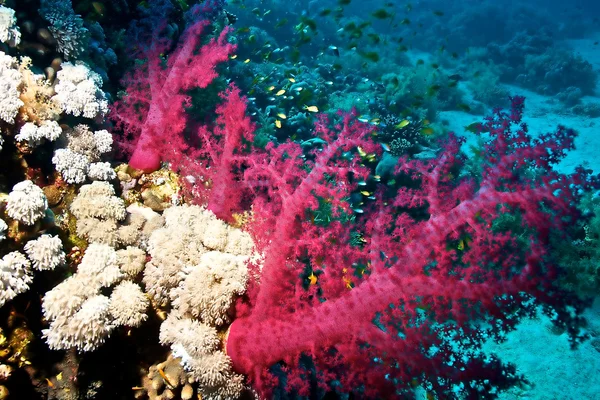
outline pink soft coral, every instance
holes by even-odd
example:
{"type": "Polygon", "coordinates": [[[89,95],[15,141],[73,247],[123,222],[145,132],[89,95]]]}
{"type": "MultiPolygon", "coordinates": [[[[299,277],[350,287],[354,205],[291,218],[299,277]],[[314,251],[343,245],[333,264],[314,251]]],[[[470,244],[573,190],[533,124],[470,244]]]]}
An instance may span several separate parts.
{"type": "Polygon", "coordinates": [[[179,46],[170,54],[165,63],[164,56],[171,42],[160,37],[157,30],[150,44],[146,46],[140,45],[139,53],[145,60],[124,81],[127,93],[125,97],[113,104],[110,115],[118,130],[122,131],[135,145],[130,161],[132,167],[148,172],[158,169],[161,161],[178,163],[183,155],[188,151],[189,144],[184,136],[187,120],[185,109],[190,103],[189,89],[206,88],[218,75],[215,69],[218,64],[226,61],[235,49],[235,45],[227,43],[228,28],[223,30],[219,36],[205,45],[201,45],[205,28],[209,25],[209,21],[199,21],[188,27],[181,37],[179,46]]]}
{"type": "Polygon", "coordinates": [[[243,177],[253,192],[253,219],[249,226],[264,257],[259,279],[250,286],[247,301],[238,305],[238,317],[231,326],[226,347],[236,370],[249,376],[254,387],[265,396],[271,396],[280,376],[285,376],[283,385],[305,396],[311,394],[311,378],[322,390],[351,391],[360,396],[388,398],[410,396],[415,384],[422,384],[445,399],[461,394],[473,396],[515,378],[496,358],[485,359],[477,350],[484,337],[497,336],[514,327],[519,318],[534,309],[535,301],[554,306],[558,322],[569,326],[568,304],[578,310],[581,302],[555,287],[558,270],[546,250],[549,230],[560,231],[577,216],[574,206],[581,191],[595,185],[581,169],[568,177],[551,169],[573,145],[574,132],[561,126],[556,134],[532,139],[521,121],[523,98],[514,98],[511,113],[496,112],[483,126],[491,138],[486,146],[480,180],[455,177],[465,159],[458,154],[461,140],[451,134],[442,152],[432,162],[400,160],[397,170],[403,183],[397,193],[390,197],[388,188],[378,188],[376,199],[363,215],[347,221],[350,195],[369,174],[356,150],[375,152],[370,128],[348,116],[332,131],[322,119],[316,131],[328,144],[323,149],[312,152],[307,163],[302,158],[302,150],[294,142],[268,148],[261,160],[250,161],[243,177]],[[332,212],[331,220],[321,224],[311,220],[323,205],[332,212]],[[279,362],[281,366],[279,375],[268,369],[279,362]],[[301,363],[300,354],[312,356],[301,363]]]}

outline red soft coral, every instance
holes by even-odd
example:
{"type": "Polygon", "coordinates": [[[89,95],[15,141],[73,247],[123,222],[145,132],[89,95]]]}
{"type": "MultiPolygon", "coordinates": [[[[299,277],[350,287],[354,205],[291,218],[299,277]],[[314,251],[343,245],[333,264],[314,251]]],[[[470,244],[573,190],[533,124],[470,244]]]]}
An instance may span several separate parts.
{"type": "Polygon", "coordinates": [[[264,257],[259,281],[252,283],[248,301],[231,327],[226,348],[236,370],[249,376],[255,389],[269,397],[278,379],[267,369],[282,361],[280,376],[285,375],[286,388],[307,395],[311,394],[310,377],[324,390],[351,391],[361,396],[387,398],[409,396],[416,382],[447,399],[457,395],[457,390],[472,396],[514,378],[496,358],[485,359],[477,350],[484,337],[497,336],[514,327],[520,317],[533,309],[534,300],[551,305],[565,326],[570,318],[565,305],[578,307],[582,303],[555,287],[558,270],[547,253],[547,235],[550,230],[560,231],[577,216],[574,206],[581,191],[595,185],[581,169],[568,177],[551,169],[573,145],[574,132],[561,126],[556,134],[532,139],[521,121],[523,98],[514,98],[511,113],[496,112],[483,126],[491,135],[485,150],[483,172],[479,180],[455,178],[464,159],[459,153],[461,140],[451,134],[442,152],[431,162],[401,159],[396,169],[404,183],[396,195],[391,197],[380,187],[376,201],[354,220],[344,220],[350,195],[369,172],[356,152],[376,152],[370,138],[372,129],[348,116],[335,130],[328,130],[323,119],[316,131],[328,144],[304,161],[298,144],[271,145],[262,160],[252,160],[245,169],[244,180],[253,187],[253,219],[248,227],[253,234],[264,257]],[[322,204],[329,204],[334,220],[320,225],[310,219],[322,204]],[[310,362],[300,362],[301,353],[311,356],[310,362]],[[462,390],[452,384],[463,382],[462,390]],[[361,237],[359,245],[351,239],[361,237]]]}
{"type": "Polygon", "coordinates": [[[224,29],[218,37],[202,46],[203,32],[208,25],[209,21],[198,21],[188,27],[181,37],[179,45],[165,60],[163,55],[168,52],[170,41],[161,38],[157,30],[149,46],[140,45],[139,53],[145,60],[123,82],[127,92],[126,96],[114,103],[109,116],[117,127],[135,145],[129,162],[132,167],[148,172],[158,169],[161,161],[179,163],[188,150],[189,145],[184,135],[187,124],[185,107],[190,105],[189,89],[205,88],[217,77],[216,66],[228,59],[235,49],[235,45],[227,43],[227,35],[230,29],[224,29]]]}

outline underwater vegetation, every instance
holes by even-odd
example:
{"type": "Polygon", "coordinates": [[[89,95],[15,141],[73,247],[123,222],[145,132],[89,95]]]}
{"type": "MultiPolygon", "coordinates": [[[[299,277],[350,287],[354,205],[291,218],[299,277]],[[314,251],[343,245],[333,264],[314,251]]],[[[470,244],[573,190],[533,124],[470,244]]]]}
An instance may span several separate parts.
{"type": "MultiPolygon", "coordinates": [[[[582,117],[581,127],[593,128],[597,122],[598,66],[568,46],[568,40],[584,40],[600,32],[596,11],[565,10],[562,22],[530,5],[472,4],[468,7],[431,0],[416,2],[374,2],[368,7],[358,1],[150,0],[146,1],[0,0],[0,399],[295,399],[352,398],[385,399],[553,398],[535,387],[523,367],[487,350],[486,343],[502,343],[525,322],[543,315],[552,324],[551,334],[564,336],[574,354],[584,346],[599,351],[600,322],[587,319],[599,292],[600,180],[592,160],[580,160],[569,170],[563,165],[577,150],[578,132],[567,123],[582,117]],[[551,131],[538,131],[540,114],[553,125],[557,115],[566,117],[551,131]]],[[[593,398],[594,387],[582,389],[582,398],[593,398]]]]}

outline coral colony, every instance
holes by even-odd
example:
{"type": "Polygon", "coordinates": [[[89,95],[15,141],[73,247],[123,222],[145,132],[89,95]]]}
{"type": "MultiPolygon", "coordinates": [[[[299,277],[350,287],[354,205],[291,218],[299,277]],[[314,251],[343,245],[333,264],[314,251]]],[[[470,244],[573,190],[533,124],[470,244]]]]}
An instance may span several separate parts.
{"type": "MultiPolygon", "coordinates": [[[[475,157],[466,156],[463,136],[445,132],[434,135],[430,120],[398,116],[367,117],[356,109],[342,111],[307,98],[295,117],[274,105],[266,109],[278,117],[257,116],[256,89],[227,66],[243,54],[245,29],[231,27],[235,19],[218,0],[192,6],[187,2],[151,1],[136,8],[124,0],[111,7],[137,13],[126,34],[130,41],[113,50],[118,33],[105,34],[100,23],[77,14],[86,7],[101,16],[107,6],[100,2],[75,7],[67,0],[34,1],[48,49],[32,58],[33,14],[9,1],[0,6],[0,138],[2,170],[0,208],[0,304],[7,322],[1,324],[0,398],[96,398],[122,397],[159,399],[316,398],[415,398],[417,391],[433,399],[491,398],[524,380],[514,367],[481,347],[488,340],[500,341],[522,321],[543,309],[558,329],[566,330],[574,346],[586,338],[581,315],[590,298],[564,282],[568,272],[553,246],[559,241],[572,241],[576,226],[586,220],[579,206],[600,183],[583,167],[567,175],[554,168],[574,146],[575,131],[560,125],[553,134],[531,135],[524,120],[525,98],[513,95],[507,109],[495,108],[488,117],[468,127],[480,140],[475,157]],[[286,123],[304,126],[285,137],[265,133],[265,120],[279,129],[286,123]],[[129,57],[116,73],[117,54],[129,57]],[[180,11],[177,22],[166,19],[180,11]]],[[[290,102],[308,94],[300,77],[287,76],[287,87],[266,87],[261,97],[290,102]]],[[[307,16],[300,17],[302,38],[314,30],[307,16]]],[[[372,15],[383,20],[391,18],[383,8],[372,15]]],[[[343,27],[358,39],[359,25],[343,27]]],[[[378,54],[364,54],[370,62],[378,62],[378,54]]],[[[327,51],[339,57],[337,46],[327,51]]]]}

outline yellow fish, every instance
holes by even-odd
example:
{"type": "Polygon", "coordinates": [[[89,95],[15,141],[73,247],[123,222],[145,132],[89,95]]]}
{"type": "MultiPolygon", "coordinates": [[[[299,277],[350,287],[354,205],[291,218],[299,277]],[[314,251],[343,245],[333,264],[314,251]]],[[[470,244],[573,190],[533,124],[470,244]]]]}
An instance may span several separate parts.
{"type": "Polygon", "coordinates": [[[315,112],[319,112],[319,110],[317,106],[306,106],[305,104],[304,109],[310,112],[317,113],[315,112]]]}
{"type": "Polygon", "coordinates": [[[233,54],[235,55],[231,55],[230,58],[231,59],[236,59],[237,57],[237,55],[233,54]]]}
{"type": "Polygon", "coordinates": [[[434,129],[430,127],[425,127],[421,129],[421,133],[424,135],[428,136],[433,134],[434,133],[434,129]]]}
{"type": "Polygon", "coordinates": [[[282,124],[280,120],[276,120],[275,122],[275,126],[278,128],[281,128],[282,126],[282,124]]]}
{"type": "Polygon", "coordinates": [[[277,116],[282,119],[286,119],[287,117],[286,115],[282,113],[278,113],[277,116]]]}
{"type": "Polygon", "coordinates": [[[267,91],[271,91],[275,89],[275,86],[270,86],[267,90],[267,91]]]}
{"type": "Polygon", "coordinates": [[[250,59],[246,59],[244,62],[244,64],[246,64],[250,62],[250,59]]]}
{"type": "Polygon", "coordinates": [[[297,81],[293,78],[288,78],[290,82],[294,83],[297,81]]]}
{"type": "Polygon", "coordinates": [[[314,285],[316,284],[318,279],[316,275],[314,275],[314,272],[311,272],[311,275],[308,276],[309,282],[310,285],[314,285]]]}
{"type": "Polygon", "coordinates": [[[367,191],[361,191],[360,193],[365,196],[370,196],[371,193],[367,191]]]}
{"type": "Polygon", "coordinates": [[[274,95],[279,96],[280,96],[284,94],[286,92],[284,91],[286,90],[282,89],[280,90],[274,95]]]}
{"type": "Polygon", "coordinates": [[[406,119],[396,125],[395,128],[400,129],[410,124],[410,121],[406,119]]]}

